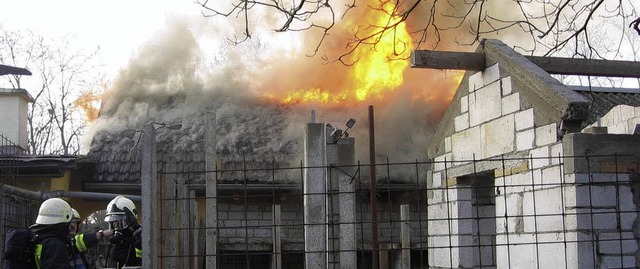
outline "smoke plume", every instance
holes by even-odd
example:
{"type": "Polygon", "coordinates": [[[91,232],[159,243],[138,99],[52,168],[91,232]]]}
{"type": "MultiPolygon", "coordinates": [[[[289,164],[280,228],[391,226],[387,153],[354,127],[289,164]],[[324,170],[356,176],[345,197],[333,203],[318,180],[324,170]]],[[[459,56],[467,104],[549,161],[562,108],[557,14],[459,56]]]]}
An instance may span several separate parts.
{"type": "MultiPolygon", "coordinates": [[[[93,127],[93,147],[103,146],[100,141],[125,141],[117,135],[127,129],[140,129],[143,123],[154,122],[167,124],[180,123],[183,129],[162,131],[158,136],[163,151],[194,151],[203,144],[206,112],[216,112],[218,133],[217,142],[218,153],[237,159],[248,158],[254,160],[298,163],[302,158],[303,125],[311,120],[311,110],[315,111],[317,122],[329,123],[335,127],[345,130],[344,123],[351,117],[358,122],[348,133],[356,139],[356,159],[368,164],[368,105],[375,106],[376,153],[379,159],[389,158],[390,162],[425,160],[428,144],[442,114],[446,109],[457,87],[456,73],[433,70],[405,69],[404,83],[395,89],[361,101],[348,98],[340,104],[329,104],[318,102],[282,103],[276,98],[298,90],[321,88],[328,93],[356,88],[357,82],[349,76],[351,67],[336,63],[329,63],[320,56],[335,57],[344,51],[344,40],[353,36],[353,30],[345,26],[334,29],[316,57],[305,56],[311,42],[306,41],[318,37],[303,33],[297,34],[296,41],[282,43],[264,42],[268,37],[257,35],[257,39],[235,46],[230,46],[214,42],[203,45],[202,38],[210,34],[211,28],[183,19],[171,19],[165,29],[142,47],[127,68],[123,69],[103,100],[99,118],[93,127]]],[[[131,142],[123,142],[119,144],[131,147],[131,142]]]]}

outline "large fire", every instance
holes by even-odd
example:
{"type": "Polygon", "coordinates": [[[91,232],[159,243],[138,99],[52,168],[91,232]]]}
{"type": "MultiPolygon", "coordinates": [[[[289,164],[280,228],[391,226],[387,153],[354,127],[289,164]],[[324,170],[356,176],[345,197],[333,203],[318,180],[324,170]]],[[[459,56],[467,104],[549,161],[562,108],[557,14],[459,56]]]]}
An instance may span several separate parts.
{"type": "MultiPolygon", "coordinates": [[[[345,70],[337,68],[324,74],[324,80],[319,82],[313,82],[309,85],[287,91],[271,91],[263,96],[284,104],[315,103],[332,106],[356,106],[363,102],[369,102],[377,100],[383,100],[401,86],[406,84],[406,72],[408,68],[410,54],[414,49],[412,39],[405,23],[400,17],[394,15],[395,2],[376,2],[380,6],[376,8],[368,8],[371,10],[363,16],[357,16],[356,20],[369,19],[371,26],[365,29],[358,29],[358,36],[368,38],[357,46],[350,56],[354,64],[345,70]],[[335,83],[335,81],[348,81],[343,83],[335,83]]],[[[426,93],[422,86],[413,90],[412,99],[422,102],[439,102],[448,103],[461,79],[464,72],[456,72],[446,78],[447,83],[439,82],[442,88],[447,88],[446,93],[426,93]]]]}

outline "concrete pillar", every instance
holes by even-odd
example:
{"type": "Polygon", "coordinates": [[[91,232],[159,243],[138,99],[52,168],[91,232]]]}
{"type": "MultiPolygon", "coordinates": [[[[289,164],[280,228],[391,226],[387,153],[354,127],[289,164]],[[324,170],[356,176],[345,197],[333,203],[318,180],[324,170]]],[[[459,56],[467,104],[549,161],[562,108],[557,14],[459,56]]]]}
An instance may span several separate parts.
{"type": "Polygon", "coordinates": [[[156,262],[158,250],[160,243],[157,237],[159,233],[159,219],[158,219],[160,208],[157,200],[160,196],[158,192],[157,167],[156,157],[157,153],[156,144],[156,137],[155,128],[152,123],[144,124],[141,163],[141,176],[142,216],[142,222],[143,226],[141,243],[143,252],[142,263],[142,268],[156,268],[156,262]]]}
{"type": "Polygon", "coordinates": [[[163,240],[161,265],[161,268],[173,269],[176,268],[177,243],[176,240],[176,213],[175,193],[176,183],[175,185],[176,175],[172,173],[176,171],[176,166],[172,159],[166,163],[166,173],[163,178],[162,197],[163,198],[162,205],[162,224],[163,232],[161,233],[163,240]]]}
{"type": "Polygon", "coordinates": [[[189,201],[188,199],[189,195],[189,191],[186,180],[183,176],[178,179],[178,198],[177,202],[178,208],[177,219],[179,231],[178,248],[179,255],[178,262],[179,266],[183,268],[190,268],[189,255],[189,247],[190,243],[189,230],[189,201]]]}
{"type": "Polygon", "coordinates": [[[206,212],[206,268],[211,269],[217,268],[217,253],[218,231],[217,227],[218,223],[217,208],[217,198],[216,151],[216,117],[215,113],[208,112],[206,116],[205,147],[205,167],[206,171],[205,182],[206,194],[205,198],[206,212]]]}
{"type": "Polygon", "coordinates": [[[400,207],[400,211],[401,225],[400,229],[401,235],[401,269],[410,269],[411,262],[410,257],[411,240],[410,209],[409,204],[401,204],[400,207]]]}
{"type": "Polygon", "coordinates": [[[199,254],[198,242],[199,234],[198,208],[198,204],[196,198],[196,190],[189,190],[189,226],[190,250],[191,264],[190,268],[198,268],[202,263],[198,261],[200,257],[199,254]]]}
{"type": "MultiPolygon", "coordinates": [[[[334,167],[339,165],[338,155],[339,156],[337,144],[329,142],[326,146],[325,151],[326,156],[325,163],[330,166],[326,175],[325,184],[326,195],[325,198],[325,202],[327,210],[326,226],[327,238],[326,236],[327,256],[327,269],[333,269],[338,268],[340,250],[339,241],[340,241],[339,234],[338,225],[329,225],[329,223],[339,223],[339,210],[340,212],[339,198],[337,194],[339,190],[339,178],[340,170],[334,167]]],[[[334,129],[329,126],[326,130],[328,135],[334,129]]]]}
{"type": "Polygon", "coordinates": [[[339,255],[340,259],[340,268],[344,269],[357,268],[357,246],[356,217],[355,183],[351,177],[354,176],[356,168],[349,165],[355,165],[355,138],[341,138],[338,142],[338,163],[341,167],[338,173],[339,204],[340,240],[340,251],[339,255]]]}
{"type": "Polygon", "coordinates": [[[277,204],[272,205],[273,217],[273,225],[274,225],[272,233],[273,250],[272,265],[272,269],[282,269],[282,259],[281,236],[281,205],[277,204]]]}
{"type": "Polygon", "coordinates": [[[327,233],[326,228],[326,214],[327,212],[325,198],[326,194],[325,185],[326,172],[324,167],[326,166],[325,159],[325,148],[326,142],[325,125],[321,123],[308,123],[305,127],[304,148],[304,164],[306,168],[303,175],[304,193],[304,212],[305,234],[305,269],[326,269],[327,265],[326,244],[327,233]]]}

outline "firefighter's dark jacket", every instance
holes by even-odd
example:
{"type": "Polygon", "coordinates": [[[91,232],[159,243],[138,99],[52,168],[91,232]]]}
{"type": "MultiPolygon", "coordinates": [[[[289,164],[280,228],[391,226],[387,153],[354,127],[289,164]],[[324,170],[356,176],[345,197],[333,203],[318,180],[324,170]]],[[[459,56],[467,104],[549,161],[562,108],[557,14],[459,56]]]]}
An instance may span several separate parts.
{"type": "Polygon", "coordinates": [[[112,242],[114,248],[113,253],[113,260],[107,262],[111,262],[110,267],[120,268],[123,266],[140,266],[142,263],[141,236],[141,228],[138,224],[135,229],[127,229],[121,230],[122,234],[122,240],[116,243],[112,242]]]}
{"type": "Polygon", "coordinates": [[[35,241],[36,245],[34,254],[36,262],[37,268],[42,269],[58,269],[60,268],[69,269],[69,259],[72,253],[71,253],[68,239],[69,227],[68,223],[59,223],[61,224],[45,225],[35,225],[31,227],[35,234],[35,241]]]}

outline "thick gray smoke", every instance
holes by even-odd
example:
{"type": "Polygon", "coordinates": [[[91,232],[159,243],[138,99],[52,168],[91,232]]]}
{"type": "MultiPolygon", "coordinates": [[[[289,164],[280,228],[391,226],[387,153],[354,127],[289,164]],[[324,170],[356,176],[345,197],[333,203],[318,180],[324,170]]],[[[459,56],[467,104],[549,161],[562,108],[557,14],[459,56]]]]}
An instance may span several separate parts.
{"type": "MultiPolygon", "coordinates": [[[[197,38],[200,34],[193,25],[182,21],[172,21],[165,30],[148,43],[119,75],[115,82],[104,98],[99,118],[94,126],[92,148],[104,147],[107,140],[111,146],[131,147],[131,141],[121,137],[120,132],[129,129],[140,129],[143,124],[151,122],[183,125],[181,130],[159,130],[158,137],[160,150],[167,152],[177,151],[190,152],[199,150],[203,147],[206,112],[214,112],[217,117],[217,151],[228,158],[238,160],[244,159],[265,163],[275,162],[280,163],[288,162],[295,166],[302,160],[303,125],[311,120],[311,110],[316,110],[317,122],[325,122],[345,130],[344,123],[351,117],[358,121],[349,134],[356,139],[356,157],[363,163],[369,163],[368,103],[356,108],[311,106],[305,104],[291,105],[281,105],[268,98],[269,89],[265,81],[283,79],[290,81],[305,80],[306,76],[290,77],[298,70],[307,70],[312,67],[302,65],[306,58],[291,58],[271,55],[269,49],[256,42],[251,42],[233,47],[219,47],[221,53],[205,54],[197,38]]],[[[412,99],[410,92],[416,83],[409,82],[384,98],[374,102],[375,112],[376,151],[380,161],[386,161],[387,156],[391,162],[424,160],[431,134],[435,127],[432,119],[441,114],[447,102],[437,102],[430,104],[412,99]]],[[[418,80],[426,83],[422,75],[414,75],[418,80]]],[[[323,68],[347,68],[327,66],[323,68]]]]}

